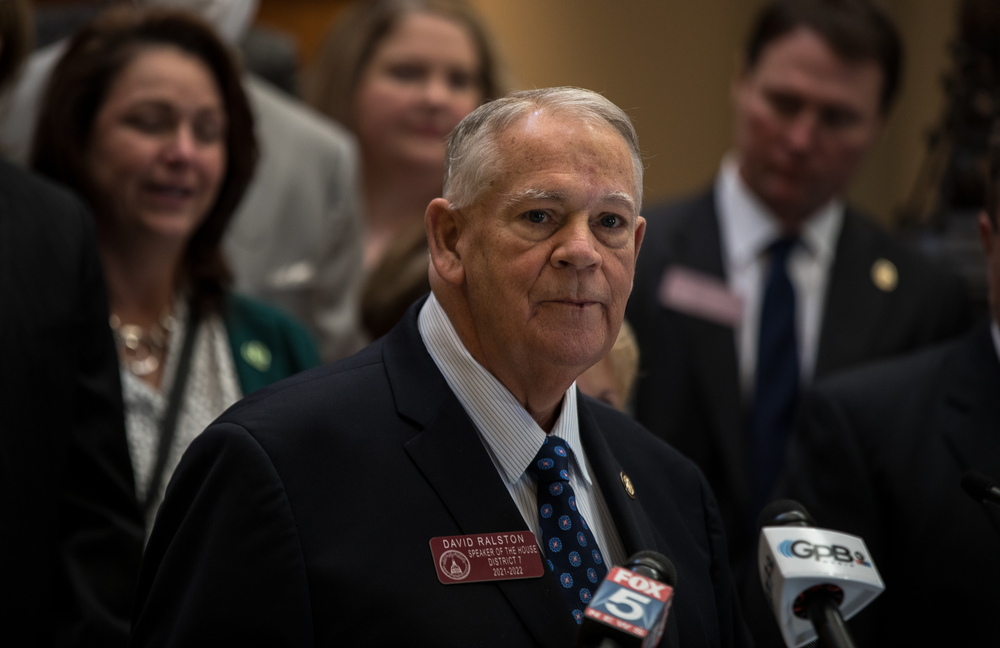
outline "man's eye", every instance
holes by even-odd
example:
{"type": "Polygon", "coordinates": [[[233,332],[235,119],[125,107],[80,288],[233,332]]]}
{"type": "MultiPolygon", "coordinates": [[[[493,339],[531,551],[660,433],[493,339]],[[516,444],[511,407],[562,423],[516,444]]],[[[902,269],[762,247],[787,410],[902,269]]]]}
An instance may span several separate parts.
{"type": "Polygon", "coordinates": [[[831,108],[821,111],[820,116],[821,123],[829,128],[838,129],[850,127],[860,121],[860,116],[856,113],[849,110],[831,108]]]}
{"type": "Polygon", "coordinates": [[[612,214],[608,214],[601,217],[600,222],[603,227],[609,228],[613,228],[620,227],[623,222],[623,220],[620,216],[612,214]]]}
{"type": "Polygon", "coordinates": [[[547,217],[546,211],[538,210],[531,210],[526,212],[524,216],[529,222],[536,223],[541,223],[545,221],[547,217]]]}
{"type": "Polygon", "coordinates": [[[795,115],[802,109],[802,101],[793,96],[776,93],[772,93],[768,97],[769,102],[775,112],[783,116],[790,117],[795,115]]]}

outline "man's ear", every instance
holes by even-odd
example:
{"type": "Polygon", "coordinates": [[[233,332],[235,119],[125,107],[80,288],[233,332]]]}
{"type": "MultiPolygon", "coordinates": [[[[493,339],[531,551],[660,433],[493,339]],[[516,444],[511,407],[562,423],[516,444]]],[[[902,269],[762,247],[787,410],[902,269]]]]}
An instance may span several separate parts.
{"type": "Polygon", "coordinates": [[[449,202],[442,198],[435,198],[428,206],[425,213],[425,226],[432,265],[440,278],[452,285],[461,285],[464,280],[464,267],[458,249],[458,241],[465,225],[464,216],[457,210],[452,208],[449,202]]]}
{"type": "Polygon", "coordinates": [[[641,215],[637,219],[637,224],[634,236],[635,237],[634,244],[634,262],[637,262],[638,257],[645,234],[646,224],[646,220],[641,215]]]}

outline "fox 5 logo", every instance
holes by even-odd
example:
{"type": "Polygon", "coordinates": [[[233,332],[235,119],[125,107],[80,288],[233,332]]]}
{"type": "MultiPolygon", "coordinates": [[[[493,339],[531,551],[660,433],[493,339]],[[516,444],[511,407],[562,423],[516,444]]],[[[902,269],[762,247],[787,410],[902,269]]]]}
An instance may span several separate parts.
{"type": "Polygon", "coordinates": [[[664,584],[621,568],[615,568],[600,587],[591,603],[591,607],[607,613],[617,618],[647,630],[653,630],[659,617],[672,593],[672,589],[664,584]]]}

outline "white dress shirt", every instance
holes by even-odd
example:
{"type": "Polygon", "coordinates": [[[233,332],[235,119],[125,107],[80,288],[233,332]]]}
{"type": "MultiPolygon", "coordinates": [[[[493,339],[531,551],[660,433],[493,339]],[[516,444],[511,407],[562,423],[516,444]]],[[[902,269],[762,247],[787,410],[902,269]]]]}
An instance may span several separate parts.
{"type": "MultiPolygon", "coordinates": [[[[769,260],[767,250],[772,243],[783,235],[777,218],[743,181],[735,157],[727,156],[723,161],[714,189],[719,221],[723,263],[729,289],[742,298],[744,306],[741,323],[735,332],[742,391],[746,399],[752,398],[757,360],[760,318],[769,260]]],[[[801,243],[791,251],[788,261],[788,274],[795,291],[796,305],[796,334],[800,367],[800,380],[804,385],[811,382],[815,366],[829,277],[844,216],[844,205],[839,199],[833,199],[806,219],[800,234],[801,243]]]]}
{"type": "Polygon", "coordinates": [[[157,492],[150,494],[149,489],[158,452],[162,423],[168,404],[170,391],[174,382],[186,331],[188,304],[186,298],[178,297],[173,304],[174,323],[170,334],[175,343],[168,345],[160,387],[155,389],[124,367],[120,369],[125,415],[126,436],[134,474],[137,499],[142,502],[151,497],[152,503],[146,521],[147,539],[171,476],[188,446],[213,421],[242,397],[241,389],[228,335],[222,317],[215,312],[203,318],[195,340],[187,379],[176,424],[173,442],[168,454],[161,483],[157,492]]]}
{"type": "MultiPolygon", "coordinates": [[[[453,392],[472,420],[489,455],[528,527],[535,535],[544,556],[538,517],[535,478],[525,471],[542,445],[546,434],[503,384],[473,358],[464,346],[448,317],[432,292],[419,313],[418,327],[425,346],[453,392]]],[[[627,557],[609,510],[600,490],[591,479],[591,469],[580,441],[575,382],[566,392],[559,417],[551,433],[566,442],[572,451],[574,460],[569,463],[569,478],[580,512],[590,527],[608,566],[624,564],[627,557]]]]}

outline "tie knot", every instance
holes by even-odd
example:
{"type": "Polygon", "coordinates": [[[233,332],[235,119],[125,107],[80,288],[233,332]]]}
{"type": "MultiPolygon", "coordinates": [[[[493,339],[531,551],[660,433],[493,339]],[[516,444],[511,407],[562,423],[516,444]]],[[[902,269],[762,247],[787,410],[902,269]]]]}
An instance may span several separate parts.
{"type": "Polygon", "coordinates": [[[788,256],[800,239],[796,236],[786,236],[773,241],[768,249],[772,259],[772,263],[784,265],[788,256]]]}
{"type": "Polygon", "coordinates": [[[549,483],[559,481],[568,481],[568,464],[571,451],[565,441],[557,437],[548,435],[535,457],[529,465],[527,471],[534,476],[539,483],[549,483]]]}

